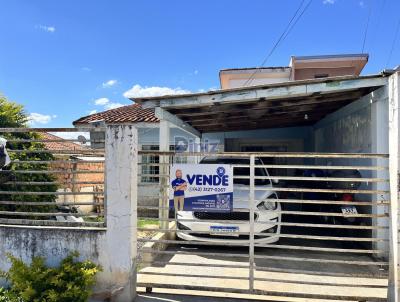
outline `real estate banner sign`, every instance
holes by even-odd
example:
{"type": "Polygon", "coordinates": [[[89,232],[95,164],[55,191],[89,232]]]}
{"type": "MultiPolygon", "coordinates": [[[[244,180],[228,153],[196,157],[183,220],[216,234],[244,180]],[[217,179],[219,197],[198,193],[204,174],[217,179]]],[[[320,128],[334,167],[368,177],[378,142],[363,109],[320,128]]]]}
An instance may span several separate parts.
{"type": "Polygon", "coordinates": [[[233,208],[233,167],[229,165],[211,164],[173,164],[170,170],[170,206],[177,211],[183,210],[190,211],[230,212],[233,208]]]}

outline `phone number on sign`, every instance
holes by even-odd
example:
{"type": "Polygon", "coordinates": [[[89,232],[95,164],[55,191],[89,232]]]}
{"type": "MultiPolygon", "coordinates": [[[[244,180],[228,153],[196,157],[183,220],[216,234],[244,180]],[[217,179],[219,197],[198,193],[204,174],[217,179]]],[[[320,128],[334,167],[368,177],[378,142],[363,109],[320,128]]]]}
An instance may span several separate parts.
{"type": "Polygon", "coordinates": [[[226,188],[209,188],[195,187],[191,187],[190,186],[189,191],[204,192],[213,192],[222,193],[226,192],[226,188]]]}

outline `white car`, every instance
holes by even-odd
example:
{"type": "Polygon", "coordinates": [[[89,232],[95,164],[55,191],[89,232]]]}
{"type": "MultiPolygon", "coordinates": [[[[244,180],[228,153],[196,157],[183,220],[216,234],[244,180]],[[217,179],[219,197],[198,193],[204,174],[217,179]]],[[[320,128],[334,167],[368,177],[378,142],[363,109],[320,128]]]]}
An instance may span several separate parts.
{"type": "MultiPolygon", "coordinates": [[[[240,167],[234,167],[234,175],[233,212],[213,212],[177,211],[177,236],[181,239],[185,240],[211,242],[219,242],[223,243],[227,242],[248,243],[249,239],[250,225],[249,200],[249,179],[241,179],[235,178],[235,176],[249,176],[250,168],[240,167]],[[189,233],[190,230],[194,232],[202,232],[200,233],[189,233]],[[179,232],[179,230],[185,230],[185,232],[179,232]],[[212,220],[220,221],[214,223],[212,220]],[[225,220],[229,221],[226,223],[222,222],[225,220]],[[245,233],[246,235],[238,233],[245,233]]],[[[281,222],[281,206],[279,202],[269,201],[264,201],[267,199],[277,199],[277,195],[273,188],[267,169],[263,168],[255,168],[255,175],[267,177],[264,179],[255,179],[255,194],[256,206],[254,224],[254,233],[265,233],[267,236],[263,234],[254,236],[256,243],[274,243],[278,241],[281,228],[279,224],[273,224],[281,222]],[[257,188],[271,188],[271,190],[257,190],[257,188]]],[[[205,157],[199,164],[216,164],[245,165],[249,165],[249,159],[234,157],[205,157]]],[[[261,159],[256,158],[256,165],[262,165],[261,159]]]]}

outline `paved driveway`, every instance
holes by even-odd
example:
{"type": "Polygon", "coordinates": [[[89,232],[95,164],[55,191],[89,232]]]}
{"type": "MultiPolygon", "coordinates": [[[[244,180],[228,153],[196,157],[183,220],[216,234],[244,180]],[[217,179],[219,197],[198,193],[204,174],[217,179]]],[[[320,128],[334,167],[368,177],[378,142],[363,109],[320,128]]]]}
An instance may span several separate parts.
{"type": "MultiPolygon", "coordinates": [[[[374,262],[372,258],[365,254],[334,253],[330,252],[328,258],[326,252],[264,248],[256,248],[256,255],[303,258],[305,261],[288,261],[280,259],[256,259],[256,266],[255,277],[262,280],[255,281],[255,289],[261,291],[265,294],[289,296],[299,296],[312,294],[316,297],[333,296],[344,298],[349,297],[374,297],[378,300],[386,298],[386,287],[387,283],[386,272],[380,266],[372,265],[328,264],[316,261],[310,261],[306,259],[324,259],[374,262]],[[343,272],[353,274],[354,277],[343,276],[343,272]],[[299,285],[298,280],[304,283],[299,285]]],[[[162,284],[173,289],[177,287],[189,289],[195,286],[205,288],[210,287],[218,291],[236,291],[247,290],[249,286],[248,278],[249,276],[248,259],[234,255],[247,254],[248,248],[221,246],[217,247],[211,246],[200,246],[170,245],[167,250],[172,253],[168,255],[161,255],[155,260],[169,263],[165,265],[154,265],[144,268],[139,272],[138,279],[140,283],[162,284]],[[180,265],[174,265],[174,263],[196,263],[202,266],[180,265]],[[238,268],[220,267],[225,265],[243,266],[238,268]],[[214,256],[201,255],[205,252],[217,254],[214,256]],[[190,251],[193,255],[183,254],[190,251]],[[233,254],[227,258],[225,254],[233,254]],[[170,276],[176,273],[180,276],[170,276]]],[[[280,244],[300,245],[302,241],[296,242],[292,240],[287,242],[281,240],[280,244]]],[[[319,246],[330,246],[326,243],[319,242],[319,246]]]]}
{"type": "Polygon", "coordinates": [[[242,302],[249,301],[248,297],[247,299],[236,298],[232,301],[232,298],[220,298],[216,297],[198,296],[190,295],[168,294],[146,294],[140,293],[134,302],[186,302],[190,301],[191,302],[242,302]]]}

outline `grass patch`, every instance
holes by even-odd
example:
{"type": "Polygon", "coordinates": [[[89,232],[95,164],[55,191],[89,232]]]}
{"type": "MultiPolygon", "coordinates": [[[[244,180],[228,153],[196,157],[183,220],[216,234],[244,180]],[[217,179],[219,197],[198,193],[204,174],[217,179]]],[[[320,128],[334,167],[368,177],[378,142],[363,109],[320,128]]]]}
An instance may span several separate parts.
{"type": "Polygon", "coordinates": [[[156,219],[139,219],[138,223],[138,227],[142,227],[141,228],[151,225],[158,225],[158,220],[156,219]]]}
{"type": "MultiPolygon", "coordinates": [[[[105,221],[104,217],[99,216],[97,217],[83,217],[83,220],[86,222],[105,222],[105,221]]],[[[73,215],[72,213],[71,215],[73,215]]]]}

